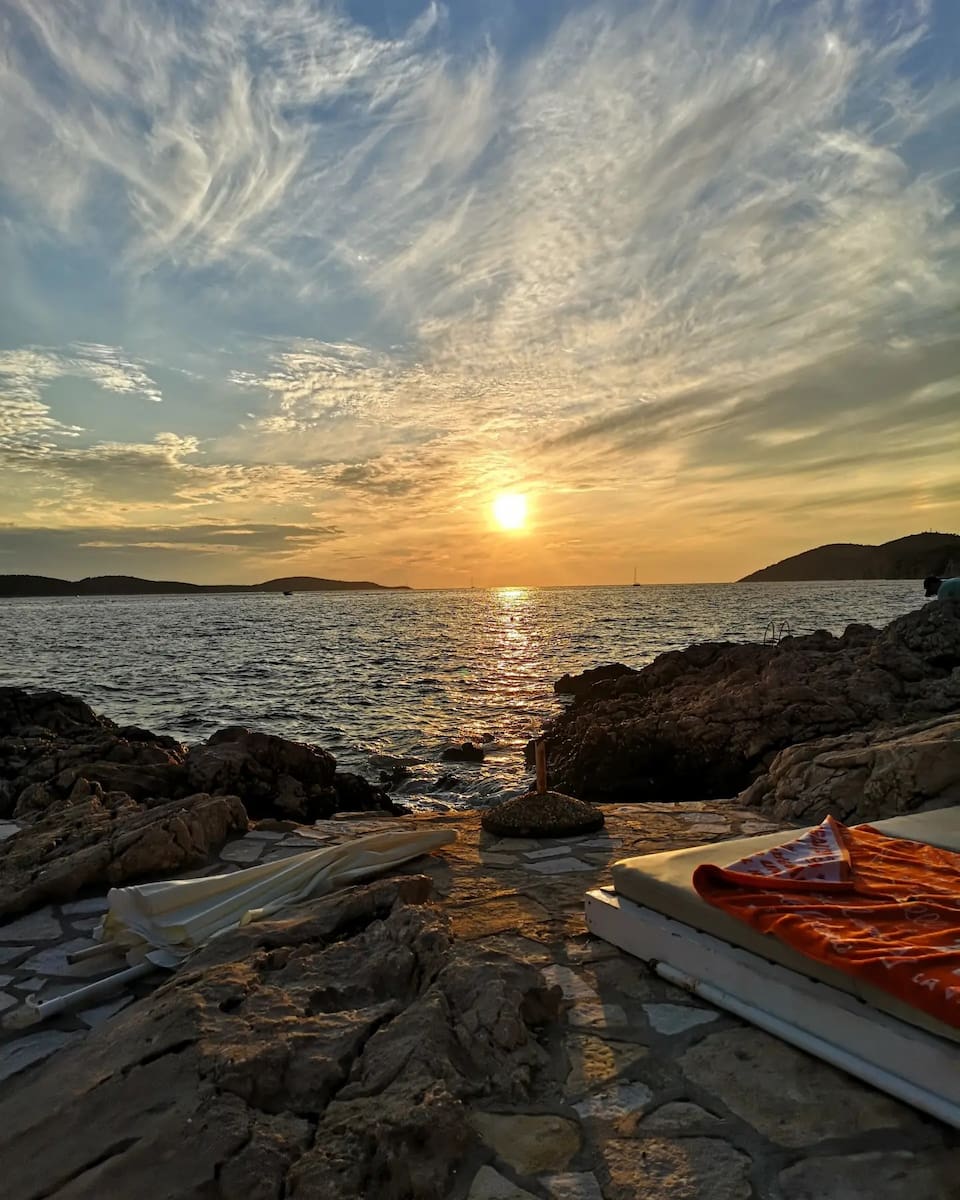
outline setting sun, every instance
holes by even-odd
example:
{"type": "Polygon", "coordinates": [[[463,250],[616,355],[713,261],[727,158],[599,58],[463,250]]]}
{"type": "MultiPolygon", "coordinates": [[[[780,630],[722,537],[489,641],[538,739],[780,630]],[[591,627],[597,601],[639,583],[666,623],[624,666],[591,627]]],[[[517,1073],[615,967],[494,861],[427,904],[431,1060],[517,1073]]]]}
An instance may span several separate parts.
{"type": "Polygon", "coordinates": [[[527,512],[527,502],[525,496],[517,494],[501,494],[493,503],[493,512],[496,520],[501,528],[511,530],[519,529],[525,524],[527,512]]]}

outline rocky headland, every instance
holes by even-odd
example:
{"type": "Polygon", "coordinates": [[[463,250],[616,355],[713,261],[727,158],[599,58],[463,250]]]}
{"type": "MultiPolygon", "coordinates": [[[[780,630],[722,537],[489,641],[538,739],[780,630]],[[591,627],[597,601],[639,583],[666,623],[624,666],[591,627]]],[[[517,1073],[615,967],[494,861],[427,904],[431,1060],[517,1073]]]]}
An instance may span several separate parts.
{"type": "Polygon", "coordinates": [[[818,821],[829,812],[843,820],[871,820],[960,802],[960,605],[936,600],[880,629],[851,624],[839,638],[823,631],[770,644],[702,644],[662,655],[639,671],[617,664],[558,681],[557,689],[574,697],[568,708],[546,726],[551,786],[585,799],[604,802],[683,801],[733,796],[784,821],[818,821]]]}
{"type": "Polygon", "coordinates": [[[900,579],[919,580],[928,575],[947,577],[960,573],[960,535],[925,531],[877,545],[837,543],[820,546],[794,555],[749,574],[740,582],[755,582],[900,579]]]}

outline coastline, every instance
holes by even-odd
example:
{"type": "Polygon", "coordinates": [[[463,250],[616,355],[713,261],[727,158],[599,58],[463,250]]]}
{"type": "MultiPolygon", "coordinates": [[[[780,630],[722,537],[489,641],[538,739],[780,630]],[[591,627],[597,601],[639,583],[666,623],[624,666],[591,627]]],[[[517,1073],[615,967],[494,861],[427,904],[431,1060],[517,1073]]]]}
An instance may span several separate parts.
{"type": "Polygon", "coordinates": [[[606,824],[601,833],[561,839],[497,839],[481,831],[479,811],[397,815],[387,793],[346,772],[322,749],[266,734],[226,728],[195,748],[98,716],[76,697],[0,689],[0,1083],[0,1155],[14,1165],[13,1194],[64,1197],[207,1195],[226,1200],[254,1195],[419,1200],[625,1200],[641,1192],[701,1200],[894,1199],[909,1174],[912,1200],[944,1200],[960,1165],[956,1133],[692,997],[584,929],[583,892],[610,883],[610,866],[620,858],[787,828],[816,817],[818,804],[860,818],[950,803],[960,783],[960,622],[955,606],[934,602],[877,630],[862,626],[771,645],[696,646],[662,655],[647,668],[591,671],[565,682],[576,698],[547,728],[554,783],[595,779],[606,824]],[[171,975],[157,971],[103,1001],[38,1026],[16,1028],[29,996],[53,998],[105,974],[95,960],[68,960],[91,945],[109,887],[148,879],[218,875],[377,833],[413,828],[451,829],[458,841],[376,881],[293,906],[277,916],[218,937],[171,975]],[[732,747],[739,755],[740,798],[720,795],[732,747]],[[634,802],[604,803],[602,791],[632,789],[634,802]],[[691,757],[666,754],[681,735],[691,757]]]}

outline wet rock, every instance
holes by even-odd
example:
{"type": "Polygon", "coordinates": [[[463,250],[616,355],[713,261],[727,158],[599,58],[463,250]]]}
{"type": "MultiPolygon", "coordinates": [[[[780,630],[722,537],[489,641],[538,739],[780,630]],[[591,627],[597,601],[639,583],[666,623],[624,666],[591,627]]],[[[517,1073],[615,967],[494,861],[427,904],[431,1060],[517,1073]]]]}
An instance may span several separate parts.
{"type": "Polygon", "coordinates": [[[620,663],[611,663],[588,669],[576,675],[566,673],[554,683],[554,693],[564,695],[569,695],[580,698],[588,696],[596,685],[628,675],[636,675],[636,670],[620,663]]]}
{"type": "Polygon", "coordinates": [[[0,813],[30,820],[61,803],[96,786],[105,791],[122,791],[136,800],[169,799],[185,795],[184,748],[171,738],[161,738],[134,727],[121,728],[103,716],[97,716],[82,700],[57,692],[28,692],[22,689],[4,688],[0,690],[0,813]]]}
{"type": "Polygon", "coordinates": [[[355,775],[337,772],[335,758],[319,747],[239,727],[230,727],[217,732],[204,744],[191,749],[186,760],[187,776],[193,788],[216,794],[233,794],[239,796],[252,817],[277,817],[306,822],[327,818],[339,810],[389,810],[389,803],[384,792],[355,775]]]}
{"type": "Polygon", "coordinates": [[[851,625],[841,638],[822,632],[773,644],[703,644],[661,655],[641,671],[598,682],[548,725],[546,733],[552,786],[593,801],[684,800],[731,796],[748,788],[786,747],[863,730],[918,723],[960,709],[960,622],[956,606],[936,601],[891,623],[882,631],[851,625]]]}
{"type": "Polygon", "coordinates": [[[121,793],[97,792],[59,805],[14,838],[0,845],[0,917],[15,915],[46,903],[72,900],[82,889],[96,885],[102,888],[152,876],[167,874],[204,864],[232,833],[247,831],[247,815],[237,797],[200,794],[146,808],[121,793]]]}
{"type": "Polygon", "coordinates": [[[489,1110],[525,1102],[548,1063],[535,1029],[556,1015],[556,1006],[533,967],[452,944],[439,913],[419,905],[428,883],[415,877],[376,883],[315,901],[282,920],[266,922],[217,938],[157,992],[128,1007],[82,1042],[8,1086],[0,1103],[0,1160],[7,1164],[3,1187],[10,1195],[97,1200],[107,1196],[303,1197],[444,1200],[464,1154],[476,1141],[467,1106],[489,1110]]]}
{"type": "Polygon", "coordinates": [[[333,785],[336,796],[337,808],[353,811],[386,811],[400,816],[405,810],[391,802],[384,789],[375,787],[363,777],[354,773],[337,771],[334,776],[333,785]]]}
{"type": "Polygon", "coordinates": [[[762,808],[778,821],[819,823],[828,813],[843,821],[873,821],[914,811],[960,804],[960,714],[906,727],[877,729],[802,743],[781,751],[764,774],[741,796],[742,802],[762,808]]]}
{"type": "Polygon", "coordinates": [[[440,756],[443,761],[480,763],[484,761],[485,752],[482,746],[477,746],[472,742],[468,741],[458,745],[449,746],[443,749],[440,756]]]}

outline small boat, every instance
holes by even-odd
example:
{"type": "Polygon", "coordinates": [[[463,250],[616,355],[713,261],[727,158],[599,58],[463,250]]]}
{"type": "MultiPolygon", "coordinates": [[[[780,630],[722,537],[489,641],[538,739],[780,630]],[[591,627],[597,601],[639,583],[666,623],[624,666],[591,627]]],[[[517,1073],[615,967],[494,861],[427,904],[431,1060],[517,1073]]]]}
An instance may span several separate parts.
{"type": "Polygon", "coordinates": [[[291,596],[294,594],[293,591],[287,590],[286,589],[283,593],[284,596],[291,596]]]}

